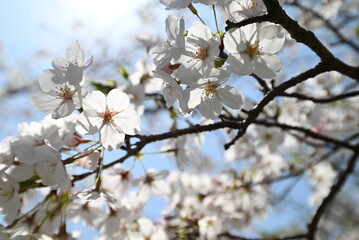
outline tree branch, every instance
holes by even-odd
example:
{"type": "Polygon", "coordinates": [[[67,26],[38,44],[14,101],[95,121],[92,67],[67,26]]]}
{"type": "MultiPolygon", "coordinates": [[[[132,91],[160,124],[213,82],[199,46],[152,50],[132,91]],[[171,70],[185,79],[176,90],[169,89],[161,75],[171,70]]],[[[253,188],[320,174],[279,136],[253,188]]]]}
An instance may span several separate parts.
{"type": "Polygon", "coordinates": [[[358,96],[359,96],[359,91],[353,91],[351,92],[342,94],[326,98],[317,98],[309,96],[299,93],[284,93],[280,95],[286,97],[296,98],[299,100],[308,100],[313,102],[322,104],[327,103],[329,103],[347,98],[358,96]]]}

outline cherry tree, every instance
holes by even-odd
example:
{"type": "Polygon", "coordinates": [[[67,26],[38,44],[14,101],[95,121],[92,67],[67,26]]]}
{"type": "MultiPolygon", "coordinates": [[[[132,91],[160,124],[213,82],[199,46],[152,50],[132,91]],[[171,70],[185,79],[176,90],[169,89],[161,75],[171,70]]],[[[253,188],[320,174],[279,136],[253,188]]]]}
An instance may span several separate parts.
{"type": "Polygon", "coordinates": [[[351,175],[357,176],[356,164],[359,152],[359,90],[359,56],[358,7],[357,1],[237,0],[160,0],[162,11],[169,11],[165,23],[165,39],[159,42],[157,37],[146,35],[138,36],[147,57],[136,62],[136,71],[131,72],[122,64],[119,69],[120,81],[97,82],[86,75],[96,65],[96,56],[88,56],[90,51],[83,46],[80,39],[69,44],[62,58],[54,56],[51,69],[46,69],[38,78],[39,91],[32,95],[30,102],[34,110],[47,114],[42,121],[18,124],[18,135],[7,137],[0,142],[0,212],[3,216],[0,239],[81,239],[81,232],[69,230],[72,223],[79,223],[86,229],[94,229],[99,234],[93,239],[204,239],[264,239],[356,239],[359,233],[357,228],[334,222],[334,208],[351,212],[338,218],[355,223],[359,209],[351,200],[358,185],[351,180],[351,175]],[[302,208],[295,226],[287,225],[269,232],[262,232],[258,224],[268,219],[275,221],[278,206],[290,203],[293,197],[303,199],[299,184],[311,186],[307,199],[294,206],[282,207],[284,212],[302,208]],[[143,213],[153,198],[164,199],[162,208],[150,206],[161,218],[154,219],[143,213]],[[170,169],[153,163],[153,154],[176,164],[170,169]],[[205,10],[213,15],[214,26],[204,20],[205,10]],[[180,16],[186,11],[191,12],[192,22],[180,16]],[[241,89],[243,81],[252,82],[250,89],[241,89]],[[141,174],[135,173],[134,168],[141,168],[141,174]]]}

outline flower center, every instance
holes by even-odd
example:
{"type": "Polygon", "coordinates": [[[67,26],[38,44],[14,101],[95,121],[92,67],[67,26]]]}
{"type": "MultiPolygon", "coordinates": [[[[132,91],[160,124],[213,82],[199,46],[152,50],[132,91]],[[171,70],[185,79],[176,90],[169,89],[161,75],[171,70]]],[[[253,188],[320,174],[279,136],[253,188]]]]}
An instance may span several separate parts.
{"type": "Polygon", "coordinates": [[[254,42],[254,44],[247,43],[247,47],[245,51],[250,57],[253,57],[255,55],[260,55],[261,51],[261,48],[259,48],[259,42],[258,40],[254,42]]]}
{"type": "Polygon", "coordinates": [[[204,96],[205,98],[209,98],[213,97],[213,96],[216,92],[216,87],[217,89],[218,85],[212,84],[210,82],[202,88],[204,88],[204,96]]]}
{"type": "Polygon", "coordinates": [[[251,3],[247,3],[247,5],[242,5],[241,3],[241,6],[243,10],[247,9],[256,10],[256,9],[258,6],[258,4],[253,2],[249,2],[251,3]]]}
{"type": "Polygon", "coordinates": [[[67,85],[61,85],[59,88],[57,94],[58,92],[58,97],[64,99],[64,100],[68,100],[72,99],[72,98],[76,91],[75,90],[71,90],[71,88],[67,85]]]}
{"type": "Polygon", "coordinates": [[[204,60],[209,56],[208,49],[209,48],[205,48],[199,47],[197,50],[195,57],[196,58],[201,59],[199,60],[204,60]]]}
{"type": "Polygon", "coordinates": [[[107,124],[108,123],[113,121],[112,117],[118,113],[114,111],[113,111],[108,108],[108,106],[106,106],[105,112],[101,113],[100,116],[102,119],[103,117],[103,123],[107,124]]]}

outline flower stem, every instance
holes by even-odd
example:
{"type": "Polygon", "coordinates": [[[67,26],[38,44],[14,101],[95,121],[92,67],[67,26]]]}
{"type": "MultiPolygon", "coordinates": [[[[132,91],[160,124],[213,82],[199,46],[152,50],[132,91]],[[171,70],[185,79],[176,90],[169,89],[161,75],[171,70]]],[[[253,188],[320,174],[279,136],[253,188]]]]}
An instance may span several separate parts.
{"type": "Polygon", "coordinates": [[[188,6],[188,7],[195,16],[197,16],[198,20],[199,19],[204,25],[205,23],[201,17],[199,15],[197,10],[192,4],[191,2],[188,6]]]}
{"type": "Polygon", "coordinates": [[[215,5],[212,5],[213,12],[216,26],[217,33],[219,33],[218,21],[216,11],[215,5]]]}

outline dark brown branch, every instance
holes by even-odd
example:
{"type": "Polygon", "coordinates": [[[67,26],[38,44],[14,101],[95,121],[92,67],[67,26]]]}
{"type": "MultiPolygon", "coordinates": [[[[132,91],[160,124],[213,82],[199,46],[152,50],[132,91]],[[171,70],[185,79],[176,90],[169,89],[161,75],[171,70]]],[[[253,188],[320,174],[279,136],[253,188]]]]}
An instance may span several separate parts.
{"type": "Polygon", "coordinates": [[[257,16],[243,20],[237,23],[234,23],[228,20],[229,21],[226,21],[227,26],[225,28],[226,31],[228,31],[232,28],[238,28],[254,23],[259,23],[267,21],[270,21],[270,16],[266,15],[261,15],[263,16],[257,16]]]}
{"type": "Polygon", "coordinates": [[[359,145],[356,145],[357,148],[350,159],[346,168],[339,176],[336,182],[332,187],[327,197],[325,197],[321,204],[315,213],[312,219],[312,220],[308,226],[308,234],[307,239],[310,240],[315,240],[315,236],[319,222],[322,216],[329,205],[342,188],[344,185],[350,174],[354,171],[355,165],[357,161],[359,153],[359,145]]]}
{"type": "Polygon", "coordinates": [[[359,96],[359,91],[353,91],[351,92],[342,94],[326,98],[317,98],[309,96],[299,93],[284,93],[280,95],[282,96],[294,98],[296,98],[299,100],[308,100],[317,103],[325,104],[323,103],[329,103],[347,98],[358,96],[359,96]]]}
{"type": "Polygon", "coordinates": [[[270,91],[270,89],[265,80],[256,75],[257,74],[252,73],[251,76],[255,78],[261,86],[262,87],[261,91],[264,93],[266,93],[270,91]]]}

